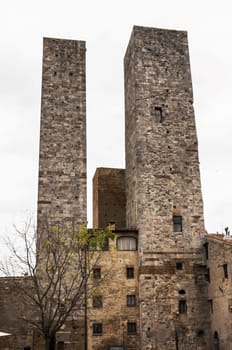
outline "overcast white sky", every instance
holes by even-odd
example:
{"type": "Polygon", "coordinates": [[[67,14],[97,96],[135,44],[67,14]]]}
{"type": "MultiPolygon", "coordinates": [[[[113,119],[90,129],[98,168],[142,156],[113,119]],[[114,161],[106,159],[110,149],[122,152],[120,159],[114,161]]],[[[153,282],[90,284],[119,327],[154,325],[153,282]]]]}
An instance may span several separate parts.
{"type": "MultiPolygon", "coordinates": [[[[0,114],[1,118],[0,133],[0,159],[1,163],[0,182],[0,235],[3,236],[11,231],[12,224],[23,221],[26,216],[36,212],[40,113],[42,46],[42,36],[82,40],[87,41],[87,115],[88,149],[88,180],[90,185],[96,167],[124,167],[124,103],[123,80],[123,58],[133,25],[139,25],[173,29],[187,30],[188,32],[198,134],[206,228],[210,232],[221,232],[226,225],[232,229],[232,190],[231,186],[232,174],[232,136],[231,100],[232,86],[232,15],[230,0],[97,0],[65,0],[7,0],[0,3],[0,114]]],[[[92,198],[91,189],[89,185],[88,199],[89,205],[88,221],[91,226],[92,215],[90,205],[92,198]]]]}

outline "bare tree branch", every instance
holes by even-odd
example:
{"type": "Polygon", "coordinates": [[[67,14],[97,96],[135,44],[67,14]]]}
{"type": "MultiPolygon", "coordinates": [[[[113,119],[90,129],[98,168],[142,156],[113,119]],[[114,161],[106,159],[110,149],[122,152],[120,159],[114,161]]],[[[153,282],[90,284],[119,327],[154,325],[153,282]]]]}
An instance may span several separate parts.
{"type": "MultiPolygon", "coordinates": [[[[91,276],[94,267],[97,265],[101,255],[101,252],[105,245],[106,240],[113,238],[112,232],[108,229],[102,231],[94,230],[89,230],[85,227],[75,228],[73,224],[61,223],[55,227],[50,225],[48,221],[44,219],[43,228],[37,237],[35,228],[30,218],[25,224],[22,231],[15,227],[15,235],[11,239],[8,237],[5,243],[11,254],[8,260],[0,263],[0,271],[6,276],[13,276],[20,275],[25,277],[21,279],[15,278],[15,286],[19,291],[26,306],[29,305],[33,308],[33,315],[27,315],[23,317],[24,321],[35,329],[43,336],[46,345],[46,349],[51,349],[48,344],[65,322],[69,318],[78,315],[83,309],[88,282],[91,276]]],[[[93,291],[94,287],[88,287],[89,296],[93,291]]]]}

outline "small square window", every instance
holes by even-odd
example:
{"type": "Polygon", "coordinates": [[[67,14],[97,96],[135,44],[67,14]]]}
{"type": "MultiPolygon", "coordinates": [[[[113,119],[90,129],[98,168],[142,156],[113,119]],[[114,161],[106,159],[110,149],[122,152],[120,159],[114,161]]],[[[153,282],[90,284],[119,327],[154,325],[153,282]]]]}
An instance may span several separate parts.
{"type": "Polygon", "coordinates": [[[182,270],[183,268],[183,263],[181,262],[176,262],[176,270],[182,270]]]}
{"type": "Polygon", "coordinates": [[[137,333],[137,329],[136,322],[128,322],[127,325],[127,333],[131,335],[131,334],[135,334],[137,333]]]}
{"type": "Polygon", "coordinates": [[[182,232],[182,216],[178,216],[174,215],[173,218],[173,231],[176,232],[182,232]]]}
{"type": "Polygon", "coordinates": [[[98,296],[100,295],[96,296],[93,296],[93,308],[102,308],[103,304],[102,296],[98,296]]]}
{"type": "Polygon", "coordinates": [[[134,295],[127,295],[127,305],[128,307],[132,307],[136,306],[136,296],[134,295]]]}
{"type": "Polygon", "coordinates": [[[126,273],[127,271],[127,278],[129,279],[133,279],[134,277],[134,268],[132,267],[128,267],[126,273]]]}
{"type": "Polygon", "coordinates": [[[101,279],[101,268],[94,268],[93,271],[93,278],[96,279],[101,279]]]}
{"type": "Polygon", "coordinates": [[[103,331],[102,323],[93,323],[93,335],[102,335],[103,331]]]}

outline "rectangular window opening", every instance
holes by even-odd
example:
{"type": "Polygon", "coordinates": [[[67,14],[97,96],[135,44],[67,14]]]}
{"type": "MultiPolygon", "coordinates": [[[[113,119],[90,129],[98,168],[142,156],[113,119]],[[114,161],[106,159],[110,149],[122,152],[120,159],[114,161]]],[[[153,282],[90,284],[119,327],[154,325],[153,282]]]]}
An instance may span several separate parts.
{"type": "Polygon", "coordinates": [[[162,109],[163,108],[159,107],[156,106],[153,111],[153,112],[156,122],[161,123],[162,123],[164,118],[163,119],[163,114],[162,109]]]}
{"type": "Polygon", "coordinates": [[[101,279],[101,268],[94,268],[93,271],[93,278],[96,279],[101,279]]]}
{"type": "Polygon", "coordinates": [[[127,279],[133,279],[134,277],[134,268],[132,267],[128,267],[126,271],[127,279]]]}
{"type": "Polygon", "coordinates": [[[211,299],[207,300],[209,301],[210,311],[212,314],[213,312],[213,300],[211,299]]]}
{"type": "Polygon", "coordinates": [[[102,335],[103,331],[102,323],[93,323],[93,335],[102,335]]]}
{"type": "Polygon", "coordinates": [[[227,264],[223,264],[223,268],[224,276],[225,279],[228,279],[228,265],[227,264]]]}
{"type": "Polygon", "coordinates": [[[176,232],[182,232],[182,216],[178,216],[174,215],[173,218],[173,231],[176,232]]]}
{"type": "Polygon", "coordinates": [[[187,305],[186,300],[179,300],[179,313],[182,314],[186,314],[187,312],[187,305]]]}
{"type": "Polygon", "coordinates": [[[130,334],[135,334],[137,333],[137,329],[136,322],[128,322],[127,325],[127,333],[130,334]]]}
{"type": "Polygon", "coordinates": [[[183,263],[181,262],[176,262],[176,270],[182,270],[183,268],[183,263]]]}
{"type": "Polygon", "coordinates": [[[208,260],[208,243],[206,243],[203,245],[204,251],[204,252],[206,260],[208,260]]]}
{"type": "Polygon", "coordinates": [[[136,306],[136,296],[134,295],[127,295],[127,305],[128,307],[132,307],[136,306]]]}

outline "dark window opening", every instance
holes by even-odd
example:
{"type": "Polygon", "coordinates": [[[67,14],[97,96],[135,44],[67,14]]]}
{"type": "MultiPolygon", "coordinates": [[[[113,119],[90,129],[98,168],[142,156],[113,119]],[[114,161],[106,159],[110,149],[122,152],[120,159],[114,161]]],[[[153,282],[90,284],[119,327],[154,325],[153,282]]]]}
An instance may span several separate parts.
{"type": "Polygon", "coordinates": [[[213,300],[211,299],[207,300],[209,301],[210,311],[212,314],[213,312],[213,300]]]}
{"type": "Polygon", "coordinates": [[[182,232],[182,216],[178,216],[174,215],[173,218],[173,231],[176,232],[182,232]]]}
{"type": "Polygon", "coordinates": [[[102,335],[103,331],[102,323],[93,323],[93,335],[102,335]]]}
{"type": "Polygon", "coordinates": [[[187,312],[187,305],[186,300],[179,300],[179,313],[182,314],[186,314],[187,312]]]}
{"type": "Polygon", "coordinates": [[[93,271],[93,278],[96,279],[101,279],[101,268],[94,268],[93,271]]]}
{"type": "Polygon", "coordinates": [[[126,271],[127,278],[129,279],[133,279],[134,277],[134,268],[132,267],[128,267],[126,271]]]}
{"type": "Polygon", "coordinates": [[[204,251],[204,252],[206,260],[208,260],[208,243],[206,243],[203,245],[204,251]]]}
{"type": "Polygon", "coordinates": [[[180,295],[185,295],[186,294],[185,290],[181,289],[179,292],[180,295]]]}
{"type": "Polygon", "coordinates": [[[125,237],[119,237],[117,240],[117,249],[120,251],[136,251],[137,249],[137,239],[134,237],[128,237],[123,236],[125,237]]]}
{"type": "Polygon", "coordinates": [[[24,346],[24,350],[31,350],[31,347],[30,346],[26,346],[25,348],[24,346]]]}
{"type": "Polygon", "coordinates": [[[199,337],[203,337],[204,335],[204,331],[203,330],[199,330],[197,333],[198,338],[199,337]]]}
{"type": "Polygon", "coordinates": [[[103,304],[102,296],[93,296],[93,308],[102,308],[103,304]]]}
{"type": "Polygon", "coordinates": [[[137,329],[136,322],[128,322],[127,325],[127,333],[130,334],[135,334],[137,333],[137,329]]]}
{"type": "Polygon", "coordinates": [[[225,279],[228,279],[228,265],[227,264],[223,264],[223,268],[224,276],[225,279]]]}
{"type": "Polygon", "coordinates": [[[132,307],[136,306],[136,296],[134,295],[127,295],[127,305],[128,307],[132,307]]]}
{"type": "Polygon", "coordinates": [[[176,270],[182,270],[183,268],[183,263],[181,262],[176,262],[176,270]]]}
{"type": "Polygon", "coordinates": [[[220,350],[220,345],[219,336],[217,331],[215,331],[214,334],[213,345],[213,349],[216,350],[220,350]]]}
{"type": "Polygon", "coordinates": [[[205,276],[206,281],[210,283],[210,270],[211,269],[207,268],[205,276]]]}
{"type": "Polygon", "coordinates": [[[162,108],[160,107],[155,107],[153,111],[153,114],[155,118],[156,122],[161,123],[162,123],[164,119],[163,116],[162,108]]]}

